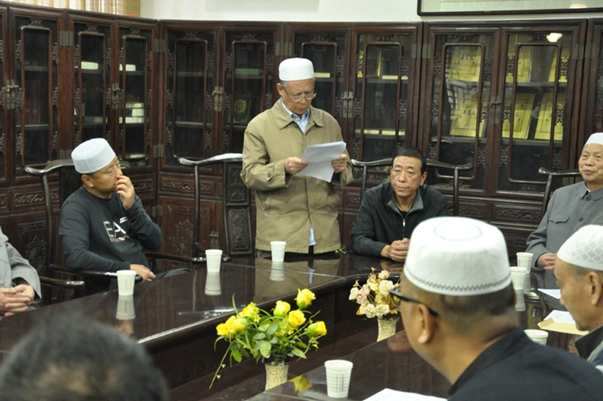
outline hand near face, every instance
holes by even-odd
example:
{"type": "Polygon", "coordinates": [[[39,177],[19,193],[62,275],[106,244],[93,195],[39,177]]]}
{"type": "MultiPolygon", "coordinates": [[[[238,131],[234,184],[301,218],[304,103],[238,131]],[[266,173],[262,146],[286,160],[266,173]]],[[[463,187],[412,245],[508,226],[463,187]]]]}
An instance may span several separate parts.
{"type": "Polygon", "coordinates": [[[336,159],[332,161],[332,166],[333,168],[335,173],[340,173],[344,171],[346,169],[348,158],[346,154],[341,154],[341,155],[336,158],[336,159]]]}
{"type": "Polygon", "coordinates": [[[285,160],[285,168],[286,172],[292,175],[294,175],[298,173],[306,167],[308,166],[309,162],[301,159],[297,157],[290,157],[285,160]]]}
{"type": "Polygon", "coordinates": [[[27,311],[33,300],[35,295],[35,292],[31,286],[27,284],[20,284],[11,288],[0,288],[0,313],[4,313],[4,316],[10,316],[16,313],[27,311]]]}
{"type": "Polygon", "coordinates": [[[554,267],[555,262],[557,258],[557,255],[552,253],[545,253],[540,256],[537,261],[536,265],[539,267],[546,269],[552,270],[554,267]]]}
{"type": "Polygon", "coordinates": [[[124,208],[127,210],[134,204],[135,196],[135,191],[130,179],[126,176],[123,175],[118,178],[116,185],[116,191],[119,195],[121,199],[124,208]]]}

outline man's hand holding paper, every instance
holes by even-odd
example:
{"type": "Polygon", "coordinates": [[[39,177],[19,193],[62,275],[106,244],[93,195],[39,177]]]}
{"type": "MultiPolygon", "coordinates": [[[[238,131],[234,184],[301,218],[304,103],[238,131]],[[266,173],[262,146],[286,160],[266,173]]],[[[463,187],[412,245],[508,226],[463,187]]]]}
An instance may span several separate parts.
{"type": "Polygon", "coordinates": [[[308,146],[302,157],[302,161],[307,161],[308,165],[302,170],[298,174],[312,177],[329,182],[331,181],[333,173],[339,173],[346,169],[347,157],[344,152],[345,148],[345,143],[341,141],[308,146]]]}

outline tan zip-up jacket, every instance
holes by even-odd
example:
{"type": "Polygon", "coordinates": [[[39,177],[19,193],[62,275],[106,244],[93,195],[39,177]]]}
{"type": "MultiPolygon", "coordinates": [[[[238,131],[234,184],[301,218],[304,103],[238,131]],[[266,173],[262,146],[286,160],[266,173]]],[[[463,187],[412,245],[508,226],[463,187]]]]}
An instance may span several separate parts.
{"type": "Polygon", "coordinates": [[[310,226],[313,226],[316,243],[314,253],[330,252],[341,247],[338,219],[338,207],[341,201],[334,189],[334,185],[344,186],[352,180],[352,168],[349,159],[347,169],[336,175],[339,180],[328,183],[314,178],[287,174],[284,165],[286,158],[295,156],[301,158],[308,145],[342,141],[341,130],[336,120],[325,111],[311,107],[309,120],[305,134],[288,114],[279,99],[272,108],[261,113],[252,120],[247,127],[244,138],[242,179],[245,184],[256,192],[257,227],[256,238],[256,250],[270,250],[270,241],[277,240],[287,241],[286,252],[308,253],[310,226]]]}

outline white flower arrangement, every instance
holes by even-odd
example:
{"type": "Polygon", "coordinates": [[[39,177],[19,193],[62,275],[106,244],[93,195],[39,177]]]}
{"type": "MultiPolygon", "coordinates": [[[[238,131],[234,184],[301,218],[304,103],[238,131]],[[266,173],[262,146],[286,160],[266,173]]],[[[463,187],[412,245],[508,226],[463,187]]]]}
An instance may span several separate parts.
{"type": "Polygon", "coordinates": [[[371,268],[372,272],[369,276],[366,283],[361,285],[356,281],[350,292],[349,299],[360,305],[357,311],[357,315],[364,315],[368,318],[372,318],[376,317],[380,319],[398,319],[398,311],[392,298],[389,294],[390,290],[398,286],[398,284],[394,284],[389,278],[389,271],[382,270],[377,276],[374,268],[371,268]]]}

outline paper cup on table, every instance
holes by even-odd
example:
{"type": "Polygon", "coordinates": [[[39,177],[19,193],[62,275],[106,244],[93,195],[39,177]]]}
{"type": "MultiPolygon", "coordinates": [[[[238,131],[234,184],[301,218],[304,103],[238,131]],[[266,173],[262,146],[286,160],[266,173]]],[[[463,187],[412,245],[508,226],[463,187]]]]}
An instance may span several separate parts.
{"type": "Polygon", "coordinates": [[[283,262],[284,260],[285,250],[287,242],[283,241],[271,241],[271,257],[272,261],[277,262],[283,262]]]}
{"type": "Polygon", "coordinates": [[[132,270],[117,270],[118,290],[118,296],[133,296],[136,275],[136,271],[132,270]]]}
{"type": "Polygon", "coordinates": [[[516,291],[518,290],[522,290],[523,292],[524,286],[526,273],[526,269],[525,267],[521,267],[513,266],[514,267],[510,267],[511,277],[513,285],[513,287],[516,291]]]}
{"type": "Polygon", "coordinates": [[[206,278],[205,290],[205,294],[209,296],[214,296],[221,295],[221,291],[220,272],[212,272],[208,271],[206,278]]]}
{"type": "Polygon", "coordinates": [[[348,396],[351,373],[353,366],[352,362],[345,360],[327,360],[324,365],[326,370],[327,384],[327,395],[331,398],[345,398],[348,396]]]}
{"type": "Polygon", "coordinates": [[[517,289],[519,290],[515,290],[516,297],[515,310],[519,312],[522,312],[526,310],[525,298],[524,297],[523,289],[517,289]]]}
{"type": "Polygon", "coordinates": [[[542,345],[546,345],[548,336],[548,332],[543,330],[533,329],[526,329],[524,331],[527,336],[535,342],[540,344],[542,345]]]}
{"type": "Polygon", "coordinates": [[[533,254],[529,252],[517,252],[517,263],[519,267],[525,267],[527,271],[526,270],[526,275],[524,279],[524,293],[528,295],[531,291],[531,286],[530,275],[532,264],[533,254]]]}
{"type": "Polygon", "coordinates": [[[206,256],[207,270],[209,272],[219,272],[220,270],[223,251],[219,249],[209,249],[205,251],[206,256]]]}
{"type": "Polygon", "coordinates": [[[132,295],[126,296],[119,295],[118,298],[117,308],[116,315],[116,319],[121,320],[130,320],[135,318],[135,311],[133,297],[132,295]]]}

